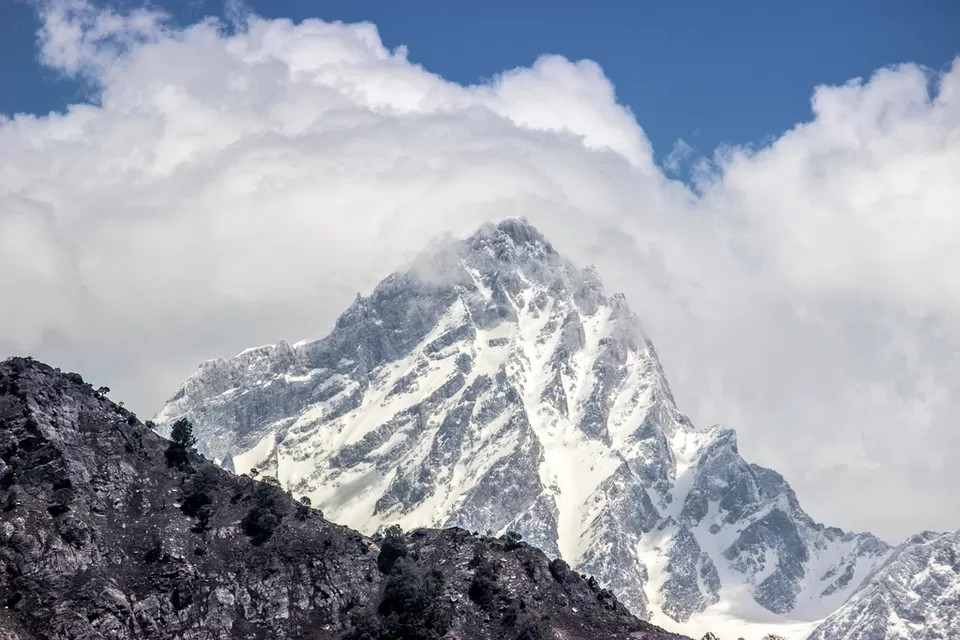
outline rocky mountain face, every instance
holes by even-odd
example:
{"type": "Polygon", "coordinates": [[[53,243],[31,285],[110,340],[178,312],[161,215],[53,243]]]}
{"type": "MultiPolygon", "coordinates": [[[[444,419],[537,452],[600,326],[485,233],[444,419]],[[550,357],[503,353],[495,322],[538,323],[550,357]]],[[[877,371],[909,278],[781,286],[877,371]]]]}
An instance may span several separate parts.
{"type": "Polygon", "coordinates": [[[176,449],[74,374],[65,374],[31,360],[15,359],[0,363],[0,600],[0,639],[15,640],[179,639],[184,640],[282,639],[425,640],[442,637],[457,639],[680,639],[633,617],[609,592],[513,536],[493,540],[461,529],[427,530],[370,538],[325,520],[319,512],[297,502],[277,485],[231,474],[185,449],[176,449]]]}
{"type": "Polygon", "coordinates": [[[912,537],[897,548],[893,554],[838,611],[833,614],[810,636],[810,640],[943,640],[960,637],[960,531],[944,534],[925,532],[912,537]]]}
{"type": "Polygon", "coordinates": [[[292,345],[284,343],[247,350],[236,357],[204,363],[156,417],[163,425],[185,415],[196,423],[202,451],[241,474],[255,468],[295,493],[307,495],[334,520],[370,534],[387,525],[457,527],[498,535],[511,531],[611,588],[638,616],[703,634],[716,616],[770,621],[818,621],[839,607],[891,552],[887,544],[870,535],[848,533],[815,523],[801,508],[793,491],[778,473],[748,463],[739,455],[735,432],[719,427],[698,430],[677,408],[655,350],[622,295],[607,295],[595,270],[574,267],[525,221],[513,219],[484,227],[468,239],[431,247],[407,271],[389,276],[367,297],[358,297],[325,339],[292,345]]]}

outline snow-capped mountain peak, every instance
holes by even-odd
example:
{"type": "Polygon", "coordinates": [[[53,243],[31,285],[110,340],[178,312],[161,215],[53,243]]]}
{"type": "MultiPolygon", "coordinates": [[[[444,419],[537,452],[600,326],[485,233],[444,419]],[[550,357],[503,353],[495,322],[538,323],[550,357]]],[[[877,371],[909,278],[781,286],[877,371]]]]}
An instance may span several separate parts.
{"type": "Polygon", "coordinates": [[[890,550],[873,536],[848,534],[816,524],[804,513],[783,477],[741,459],[733,430],[716,427],[698,431],[677,408],[654,347],[622,295],[608,296],[595,269],[574,267],[526,220],[511,219],[485,226],[465,240],[436,243],[415,260],[409,270],[386,277],[367,297],[359,296],[323,340],[263,347],[202,365],[157,416],[162,424],[187,414],[195,422],[203,451],[235,471],[268,473],[297,495],[308,495],[331,519],[369,532],[392,522],[408,527],[458,525],[478,531],[518,531],[530,542],[610,586],[638,614],[668,625],[670,619],[701,635],[723,617],[773,624],[789,620],[811,625],[836,609],[890,550]]]}
{"type": "Polygon", "coordinates": [[[863,581],[863,586],[838,610],[834,613],[810,636],[810,640],[936,640],[960,637],[960,530],[948,534],[925,532],[915,535],[896,548],[887,561],[863,581]]]}

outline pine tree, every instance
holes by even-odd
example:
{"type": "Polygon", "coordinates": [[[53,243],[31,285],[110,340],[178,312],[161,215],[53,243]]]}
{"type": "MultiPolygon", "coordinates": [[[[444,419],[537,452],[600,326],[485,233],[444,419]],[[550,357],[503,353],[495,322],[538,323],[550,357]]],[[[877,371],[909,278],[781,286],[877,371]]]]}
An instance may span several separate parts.
{"type": "Polygon", "coordinates": [[[185,418],[181,418],[172,425],[171,434],[171,442],[166,451],[166,457],[168,466],[182,468],[189,462],[188,451],[196,445],[196,439],[193,433],[193,426],[191,422],[185,418]]]}
{"type": "Polygon", "coordinates": [[[172,425],[171,434],[171,440],[178,445],[186,449],[193,448],[197,442],[193,432],[193,425],[187,418],[181,418],[172,425]]]}

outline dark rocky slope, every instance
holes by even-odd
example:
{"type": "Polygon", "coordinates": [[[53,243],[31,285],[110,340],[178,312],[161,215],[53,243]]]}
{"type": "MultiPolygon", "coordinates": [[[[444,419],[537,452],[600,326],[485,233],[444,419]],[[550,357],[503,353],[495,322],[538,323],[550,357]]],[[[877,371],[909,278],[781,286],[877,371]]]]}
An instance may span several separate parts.
{"type": "Polygon", "coordinates": [[[277,486],[230,474],[192,453],[184,465],[171,464],[165,455],[169,444],[81,379],[25,358],[0,362],[0,640],[177,638],[185,640],[241,638],[459,638],[654,639],[679,638],[633,617],[612,595],[533,548],[510,538],[486,539],[460,529],[416,531],[405,535],[370,538],[324,520],[320,513],[301,505],[277,486]]]}

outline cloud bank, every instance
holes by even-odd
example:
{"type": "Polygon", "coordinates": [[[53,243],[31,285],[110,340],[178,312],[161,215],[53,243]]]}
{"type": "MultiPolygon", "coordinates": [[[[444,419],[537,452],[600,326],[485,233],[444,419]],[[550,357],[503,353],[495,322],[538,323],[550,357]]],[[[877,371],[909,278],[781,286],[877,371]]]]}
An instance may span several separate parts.
{"type": "Polygon", "coordinates": [[[0,275],[0,355],[31,354],[83,372],[145,415],[155,410],[199,362],[257,344],[323,335],[358,291],[365,292],[440,234],[464,235],[486,220],[524,214],[576,262],[596,264],[611,290],[623,290],[657,344],[681,406],[701,425],[722,422],[738,430],[744,455],[784,473],[815,518],[897,539],[914,530],[960,528],[960,497],[955,493],[960,382],[960,58],[939,73],[907,64],[812,93],[813,117],[760,148],[724,148],[705,159],[678,143],[667,175],[654,162],[650,142],[598,64],[550,55],[472,87],[452,83],[407,60],[405,49],[387,50],[373,25],[266,20],[234,10],[231,26],[210,19],[181,29],[156,12],[115,13],[78,0],[44,3],[39,41],[42,63],[94,86],[98,101],[48,115],[0,117],[0,275]],[[683,164],[696,176],[692,187],[668,178],[683,164]]]}

